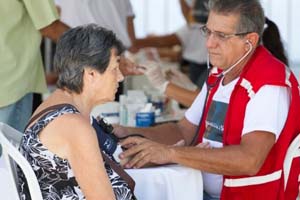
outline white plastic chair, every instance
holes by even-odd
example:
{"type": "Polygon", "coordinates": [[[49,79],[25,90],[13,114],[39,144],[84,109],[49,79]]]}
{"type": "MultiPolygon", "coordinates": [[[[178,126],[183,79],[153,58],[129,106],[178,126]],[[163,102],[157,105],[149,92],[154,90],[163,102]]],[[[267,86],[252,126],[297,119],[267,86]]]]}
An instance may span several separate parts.
{"type": "MultiPolygon", "coordinates": [[[[297,157],[300,157],[300,134],[298,134],[298,135],[293,141],[290,145],[287,151],[284,162],[284,188],[286,189],[288,177],[289,177],[290,170],[293,159],[297,157]]],[[[300,200],[299,194],[297,198],[297,200],[300,200]]]]}
{"type": "Polygon", "coordinates": [[[2,146],[2,155],[8,171],[9,177],[9,182],[13,188],[14,194],[12,193],[13,199],[19,200],[19,193],[17,187],[17,183],[16,162],[22,170],[24,174],[27,181],[31,197],[32,200],[43,200],[42,196],[38,181],[34,172],[32,168],[28,162],[18,150],[22,135],[23,134],[8,125],[4,123],[0,122],[0,143],[2,146]]]}

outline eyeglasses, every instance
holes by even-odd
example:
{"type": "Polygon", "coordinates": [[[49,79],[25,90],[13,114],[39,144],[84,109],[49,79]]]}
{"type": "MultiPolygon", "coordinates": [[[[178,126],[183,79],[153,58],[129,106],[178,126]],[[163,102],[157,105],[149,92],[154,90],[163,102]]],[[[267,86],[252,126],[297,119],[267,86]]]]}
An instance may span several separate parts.
{"type": "Polygon", "coordinates": [[[200,27],[201,33],[207,38],[211,36],[213,34],[217,40],[218,39],[220,41],[225,41],[230,38],[236,36],[241,36],[245,35],[249,33],[252,33],[250,32],[244,32],[238,33],[228,34],[221,32],[217,31],[213,31],[209,29],[208,29],[206,25],[200,27]]]}

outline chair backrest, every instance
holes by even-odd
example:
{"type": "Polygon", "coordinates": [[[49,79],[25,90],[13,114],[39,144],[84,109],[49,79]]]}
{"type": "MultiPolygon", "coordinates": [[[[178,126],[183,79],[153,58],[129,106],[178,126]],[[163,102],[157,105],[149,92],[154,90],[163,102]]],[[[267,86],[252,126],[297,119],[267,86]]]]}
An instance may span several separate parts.
{"type": "MultiPolygon", "coordinates": [[[[288,149],[285,157],[284,164],[284,189],[286,189],[289,177],[292,164],[294,158],[300,157],[300,134],[298,134],[296,138],[293,140],[288,149]]],[[[296,198],[299,199],[300,197],[296,198]]]]}
{"type": "Polygon", "coordinates": [[[0,143],[2,146],[2,154],[9,173],[9,180],[12,184],[13,190],[15,194],[11,194],[14,196],[14,199],[19,199],[19,193],[17,188],[17,184],[16,163],[20,167],[24,174],[27,182],[32,200],[43,200],[39,184],[35,174],[31,166],[28,162],[18,150],[22,136],[22,133],[16,130],[8,125],[4,123],[0,122],[0,143]]]}

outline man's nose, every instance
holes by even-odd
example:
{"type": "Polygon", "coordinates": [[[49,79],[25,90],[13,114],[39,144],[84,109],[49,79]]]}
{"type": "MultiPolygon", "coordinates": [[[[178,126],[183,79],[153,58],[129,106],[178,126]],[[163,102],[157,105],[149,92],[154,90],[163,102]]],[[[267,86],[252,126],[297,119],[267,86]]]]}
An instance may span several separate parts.
{"type": "Polygon", "coordinates": [[[206,40],[206,47],[208,48],[212,48],[216,47],[216,46],[218,42],[217,38],[215,37],[213,33],[209,35],[207,35],[206,40]]]}

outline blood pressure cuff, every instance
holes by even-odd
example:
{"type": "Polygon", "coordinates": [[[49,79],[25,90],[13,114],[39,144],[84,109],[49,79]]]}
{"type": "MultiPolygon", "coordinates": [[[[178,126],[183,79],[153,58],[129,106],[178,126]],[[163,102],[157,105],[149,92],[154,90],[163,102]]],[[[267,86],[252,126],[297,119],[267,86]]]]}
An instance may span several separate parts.
{"type": "Polygon", "coordinates": [[[98,121],[94,118],[92,118],[92,125],[94,128],[96,132],[98,140],[99,145],[101,150],[106,151],[104,152],[110,155],[113,155],[117,148],[117,147],[119,140],[113,133],[112,135],[112,129],[113,129],[111,125],[107,124],[101,119],[98,121]]]}

